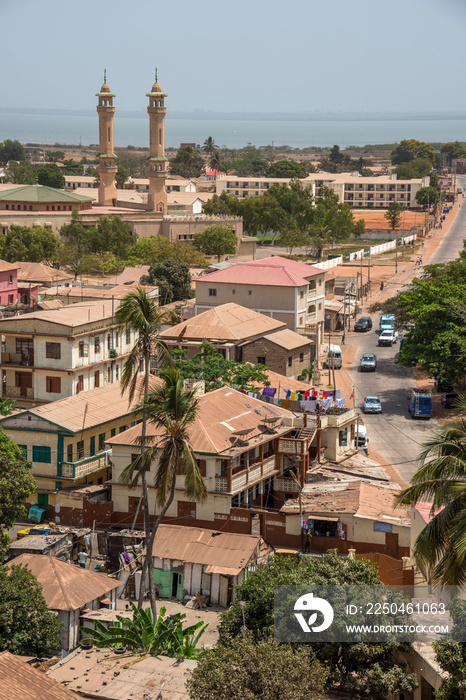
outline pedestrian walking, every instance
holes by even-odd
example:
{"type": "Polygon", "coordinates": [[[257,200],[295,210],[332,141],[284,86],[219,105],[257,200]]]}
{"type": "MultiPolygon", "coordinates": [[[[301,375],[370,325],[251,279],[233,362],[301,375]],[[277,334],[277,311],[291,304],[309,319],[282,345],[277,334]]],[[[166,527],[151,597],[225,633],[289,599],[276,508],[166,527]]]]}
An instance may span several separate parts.
{"type": "Polygon", "coordinates": [[[424,246],[424,241],[422,241],[421,246],[422,249],[424,246]]]}
{"type": "Polygon", "coordinates": [[[384,282],[382,281],[380,285],[380,290],[383,291],[384,287],[384,282]]]}
{"type": "Polygon", "coordinates": [[[78,553],[78,558],[80,567],[82,568],[86,568],[86,561],[88,557],[88,554],[84,551],[82,551],[78,553]]]}
{"type": "Polygon", "coordinates": [[[422,254],[419,258],[419,265],[422,265],[422,254]]]}

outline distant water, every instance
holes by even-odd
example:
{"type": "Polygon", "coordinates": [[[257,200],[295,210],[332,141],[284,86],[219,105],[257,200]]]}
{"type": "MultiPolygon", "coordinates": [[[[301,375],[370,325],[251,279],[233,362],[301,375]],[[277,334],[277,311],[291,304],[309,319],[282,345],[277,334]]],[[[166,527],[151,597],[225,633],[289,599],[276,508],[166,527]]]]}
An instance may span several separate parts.
{"type": "MultiPolygon", "coordinates": [[[[367,144],[392,143],[411,138],[429,142],[466,141],[466,119],[359,121],[355,120],[329,121],[276,121],[179,119],[171,118],[168,113],[166,121],[166,145],[176,147],[182,142],[192,142],[202,145],[206,138],[211,135],[218,145],[239,148],[251,143],[257,146],[264,146],[272,143],[276,146],[286,145],[297,148],[312,146],[363,146],[367,144]]],[[[98,114],[81,116],[57,114],[50,115],[27,113],[0,113],[0,142],[7,138],[42,144],[52,144],[56,143],[89,145],[98,142],[98,114]]],[[[149,135],[148,117],[144,115],[131,117],[121,116],[115,114],[115,146],[147,146],[149,135]]]]}

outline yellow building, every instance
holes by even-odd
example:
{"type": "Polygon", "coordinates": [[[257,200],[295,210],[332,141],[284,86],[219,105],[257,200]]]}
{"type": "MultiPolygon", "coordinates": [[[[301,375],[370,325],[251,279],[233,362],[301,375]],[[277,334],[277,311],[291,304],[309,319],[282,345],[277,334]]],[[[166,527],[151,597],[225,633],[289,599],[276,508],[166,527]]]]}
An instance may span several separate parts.
{"type": "Polygon", "coordinates": [[[38,505],[45,507],[49,504],[48,495],[68,486],[103,484],[111,476],[110,452],[105,443],[109,439],[137,424],[126,394],[122,396],[120,381],[97,389],[7,416],[0,420],[0,425],[8,436],[23,449],[27,458],[32,464],[32,471],[38,486],[38,505]]]}

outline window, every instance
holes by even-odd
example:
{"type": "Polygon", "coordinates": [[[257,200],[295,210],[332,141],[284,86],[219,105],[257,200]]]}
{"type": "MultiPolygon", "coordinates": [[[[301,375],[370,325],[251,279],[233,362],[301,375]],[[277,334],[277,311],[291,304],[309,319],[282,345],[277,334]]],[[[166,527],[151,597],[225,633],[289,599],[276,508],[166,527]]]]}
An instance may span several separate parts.
{"type": "Polygon", "coordinates": [[[347,429],[346,429],[339,431],[339,445],[342,446],[347,446],[347,433],[348,433],[347,429]]]}
{"type": "Polygon", "coordinates": [[[107,347],[109,351],[112,347],[111,339],[111,335],[109,333],[107,336],[107,347]]]}
{"type": "Polygon", "coordinates": [[[117,346],[119,343],[119,331],[115,331],[115,345],[117,346]]]}
{"type": "Polygon", "coordinates": [[[119,379],[119,366],[118,363],[115,367],[115,378],[117,382],[119,379]]]}
{"type": "Polygon", "coordinates": [[[77,442],[77,455],[78,459],[83,459],[84,457],[84,441],[82,440],[77,442]]]}
{"type": "Polygon", "coordinates": [[[13,276],[11,273],[9,276],[9,284],[12,284],[13,280],[13,276]]]}
{"type": "Polygon", "coordinates": [[[8,302],[9,304],[13,304],[14,302],[14,296],[11,294],[9,294],[8,297],[8,302]]]}
{"type": "Polygon", "coordinates": [[[27,445],[22,444],[18,444],[18,447],[23,451],[24,455],[24,456],[27,460],[27,445]]]}
{"type": "Polygon", "coordinates": [[[98,448],[99,452],[104,450],[105,448],[105,433],[101,433],[98,437],[98,448]]]}
{"type": "Polygon", "coordinates": [[[37,505],[40,507],[48,507],[48,494],[43,494],[39,493],[37,499],[37,505]]]}
{"type": "Polygon", "coordinates": [[[88,357],[88,344],[82,341],[80,342],[79,343],[79,356],[80,358],[84,357],[88,357]]]}
{"type": "Polygon", "coordinates": [[[94,374],[94,384],[95,388],[98,388],[100,385],[100,372],[97,370],[94,374]]]}
{"type": "Polygon", "coordinates": [[[288,359],[288,367],[292,367],[292,356],[289,356],[288,359]]]}
{"type": "Polygon", "coordinates": [[[304,297],[304,291],[301,291],[300,294],[300,298],[303,299],[304,297]]]}
{"type": "Polygon", "coordinates": [[[237,292],[236,291],[235,289],[232,289],[232,293],[233,295],[237,292]]]}
{"type": "Polygon", "coordinates": [[[265,365],[266,363],[266,357],[264,356],[261,356],[257,357],[257,364],[260,364],[265,365]]]}
{"type": "Polygon", "coordinates": [[[61,378],[59,377],[46,377],[46,392],[49,393],[61,393],[61,378]]]}
{"type": "Polygon", "coordinates": [[[55,489],[56,491],[60,491],[62,487],[62,482],[60,481],[56,481],[55,484],[55,489]]]}
{"type": "Polygon", "coordinates": [[[94,350],[95,354],[99,354],[100,352],[100,336],[95,336],[94,341],[94,350]]]}
{"type": "Polygon", "coordinates": [[[33,462],[44,463],[51,463],[51,448],[47,446],[33,446],[33,462]]]}
{"type": "Polygon", "coordinates": [[[46,358],[53,359],[61,359],[61,344],[53,342],[46,342],[46,358]]]}
{"type": "Polygon", "coordinates": [[[90,441],[90,456],[96,455],[95,454],[95,436],[91,436],[90,441]]]}
{"type": "Polygon", "coordinates": [[[212,297],[216,297],[217,295],[217,289],[215,288],[208,288],[208,296],[212,297]]]}
{"type": "Polygon", "coordinates": [[[130,344],[131,340],[131,331],[128,327],[126,330],[126,336],[125,341],[126,339],[126,344],[130,344]]]}
{"type": "Polygon", "coordinates": [[[248,290],[248,295],[252,295],[252,290],[248,290]]]}
{"type": "Polygon", "coordinates": [[[68,462],[72,462],[73,460],[73,444],[68,444],[67,447],[67,460],[68,462]]]}
{"type": "Polygon", "coordinates": [[[119,432],[120,434],[127,430],[128,428],[127,424],[119,427],[119,432]]]}
{"type": "Polygon", "coordinates": [[[299,357],[299,361],[302,362],[304,361],[304,353],[300,353],[299,357]]]}
{"type": "Polygon", "coordinates": [[[84,388],[84,375],[80,375],[78,376],[77,387],[77,393],[80,393],[84,388]]]}
{"type": "Polygon", "coordinates": [[[111,437],[114,437],[116,434],[116,428],[112,428],[111,431],[111,437]]]}

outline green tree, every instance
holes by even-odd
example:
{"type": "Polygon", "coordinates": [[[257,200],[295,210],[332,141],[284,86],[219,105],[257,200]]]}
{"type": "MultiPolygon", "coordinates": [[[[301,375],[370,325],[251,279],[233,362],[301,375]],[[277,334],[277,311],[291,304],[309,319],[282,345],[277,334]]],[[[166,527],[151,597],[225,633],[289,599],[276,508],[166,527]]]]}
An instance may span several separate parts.
{"type": "Polygon", "coordinates": [[[268,167],[265,174],[267,177],[286,178],[304,178],[307,176],[308,172],[305,165],[294,160],[282,160],[274,163],[268,167]]]}
{"type": "Polygon", "coordinates": [[[422,187],[416,192],[415,199],[422,207],[426,208],[431,205],[435,204],[439,200],[440,196],[439,190],[436,188],[430,186],[428,187],[422,187]]]}
{"type": "Polygon", "coordinates": [[[0,429],[0,560],[1,562],[11,540],[6,532],[13,527],[17,519],[23,517],[26,513],[24,504],[28,496],[36,491],[37,487],[35,480],[31,472],[31,465],[26,459],[22,450],[0,429]]]}
{"type": "Polygon", "coordinates": [[[205,257],[190,244],[170,241],[163,236],[150,236],[148,237],[141,237],[132,247],[128,253],[128,260],[137,259],[137,264],[151,264],[160,262],[168,258],[172,258],[181,262],[186,263],[189,267],[204,268],[210,264],[205,257]]]}
{"type": "Polygon", "coordinates": [[[163,305],[176,301],[186,300],[193,296],[191,288],[191,275],[188,265],[173,258],[168,258],[160,262],[155,263],[149,267],[148,275],[141,277],[141,284],[158,285],[160,292],[160,298],[163,305]]]}
{"type": "Polygon", "coordinates": [[[204,145],[202,146],[202,150],[211,158],[215,152],[219,147],[216,145],[212,136],[210,136],[204,141],[204,145]]]}
{"type": "MultiPolygon", "coordinates": [[[[231,640],[243,634],[244,624],[257,642],[274,634],[274,590],[277,585],[339,585],[343,584],[358,585],[380,585],[377,571],[368,560],[343,558],[335,551],[327,552],[324,559],[304,558],[298,562],[282,557],[271,556],[265,564],[260,564],[236,590],[236,597],[229,609],[222,614],[219,628],[220,642],[226,646],[231,645],[231,640]]],[[[309,646],[319,662],[324,664],[328,672],[328,684],[352,695],[370,696],[380,699],[390,694],[405,691],[411,692],[417,685],[416,676],[407,672],[406,666],[396,661],[396,654],[401,651],[409,651],[410,645],[391,642],[380,644],[359,643],[317,643],[309,646]]]]}
{"type": "Polygon", "coordinates": [[[449,142],[442,145],[440,149],[440,153],[446,156],[447,161],[447,165],[451,165],[452,159],[462,158],[466,158],[466,149],[463,144],[457,141],[453,142],[449,142]]]}
{"type": "Polygon", "coordinates": [[[324,689],[327,673],[324,666],[316,660],[314,654],[303,648],[294,648],[290,645],[279,644],[272,637],[256,642],[248,634],[235,638],[229,646],[219,645],[205,652],[188,678],[187,687],[191,700],[255,700],[318,700],[325,697],[324,689]]]}
{"type": "Polygon", "coordinates": [[[238,243],[238,239],[232,226],[218,224],[214,224],[199,232],[194,234],[194,246],[203,253],[210,256],[216,255],[219,263],[222,255],[235,255],[238,243]]]}
{"type": "Polygon", "coordinates": [[[310,236],[310,247],[320,261],[325,248],[337,242],[347,241],[354,233],[358,238],[364,231],[364,220],[356,222],[352,210],[347,203],[340,202],[338,197],[332,189],[326,187],[322,187],[314,210],[312,222],[309,230],[310,236]]]}
{"type": "MultiPolygon", "coordinates": [[[[155,355],[164,363],[169,362],[169,356],[166,346],[158,337],[159,330],[165,319],[163,311],[159,308],[155,300],[150,298],[145,290],[139,287],[132,292],[128,293],[121,303],[115,314],[115,320],[122,332],[132,327],[136,331],[137,339],[124,365],[121,380],[121,393],[128,392],[129,402],[133,402],[134,397],[138,394],[140,400],[144,403],[149,393],[149,385],[151,356],[155,355]],[[144,372],[144,378],[141,382],[140,372],[141,364],[144,372]]],[[[149,503],[147,480],[147,468],[136,469],[132,463],[122,474],[122,482],[135,488],[140,478],[144,508],[144,526],[147,548],[150,538],[149,503]]],[[[147,415],[143,411],[141,430],[141,456],[144,452],[144,445],[147,428],[147,415]]],[[[155,600],[155,591],[153,577],[149,578],[149,588],[151,600],[155,600]]],[[[143,599],[143,585],[141,585],[140,598],[140,606],[143,599]]]]}
{"type": "Polygon", "coordinates": [[[399,203],[395,201],[389,203],[389,205],[387,209],[384,214],[384,218],[389,222],[392,232],[396,228],[400,226],[402,219],[402,215],[403,209],[399,203]]]}
{"type": "Polygon", "coordinates": [[[55,150],[51,151],[46,151],[45,154],[46,159],[50,162],[52,162],[63,161],[65,157],[65,152],[60,150],[55,150]]]}
{"type": "Polygon", "coordinates": [[[115,175],[116,185],[118,189],[123,189],[130,174],[129,169],[122,164],[118,162],[116,177],[115,175]]]}
{"type": "Polygon", "coordinates": [[[253,365],[248,362],[237,362],[233,360],[226,360],[220,352],[207,342],[200,344],[199,351],[191,358],[187,358],[187,350],[177,349],[173,350],[172,353],[176,366],[180,371],[183,379],[203,377],[207,392],[222,387],[222,381],[238,385],[254,385],[258,383],[268,386],[270,383],[264,366],[259,364],[253,365]]]}
{"type": "Polygon", "coordinates": [[[70,158],[71,159],[65,159],[63,162],[65,169],[65,175],[77,175],[81,174],[83,169],[81,163],[70,158]]]}
{"type": "Polygon", "coordinates": [[[261,151],[251,144],[249,144],[237,153],[237,157],[234,158],[229,165],[228,169],[238,176],[242,177],[249,176],[263,176],[265,173],[268,166],[268,163],[261,151]]]}
{"type": "Polygon", "coordinates": [[[214,194],[212,198],[203,203],[203,212],[208,215],[221,215],[234,216],[241,215],[243,202],[240,202],[235,196],[228,195],[226,191],[223,191],[220,195],[214,194]]]}
{"type": "Polygon", "coordinates": [[[166,616],[166,608],[162,607],[154,622],[152,609],[138,608],[130,601],[134,618],[130,619],[117,615],[118,622],[109,627],[97,620],[94,627],[80,627],[81,631],[90,637],[94,646],[101,648],[123,646],[128,649],[137,651],[146,656],[166,656],[170,658],[184,659],[196,659],[202,651],[196,647],[208,624],[201,621],[187,627],[183,627],[183,622],[186,618],[186,614],[182,613],[166,616]]]}
{"type": "Polygon", "coordinates": [[[175,157],[170,160],[170,173],[174,175],[178,175],[186,178],[199,177],[204,169],[204,161],[201,155],[194,149],[190,146],[186,145],[179,148],[175,157]]]}
{"type": "Polygon", "coordinates": [[[209,159],[209,165],[211,169],[215,171],[215,170],[220,171],[222,168],[222,163],[220,155],[216,150],[215,152],[213,152],[209,159]]]}
{"type": "Polygon", "coordinates": [[[54,163],[49,163],[40,167],[37,172],[37,180],[38,184],[58,189],[63,189],[65,185],[65,179],[59,167],[54,163]]]}
{"type": "Polygon", "coordinates": [[[99,218],[97,226],[97,237],[99,248],[92,252],[110,252],[122,259],[127,257],[131,248],[137,241],[137,236],[132,230],[129,224],[119,216],[109,215],[111,216],[103,216],[99,218]]]}
{"type": "Polygon", "coordinates": [[[440,688],[436,690],[435,695],[436,699],[441,700],[459,700],[465,697],[466,677],[466,643],[457,640],[457,631],[459,626],[464,636],[464,628],[466,612],[464,600],[454,599],[449,606],[449,611],[454,624],[453,632],[449,639],[433,643],[437,663],[444,672],[444,676],[440,688]]]}
{"type": "Polygon", "coordinates": [[[433,174],[431,161],[426,158],[418,158],[412,161],[401,163],[396,166],[393,171],[399,180],[407,180],[417,178],[422,178],[428,175],[430,176],[433,174]]]}
{"type": "Polygon", "coordinates": [[[36,578],[27,567],[18,566],[13,563],[8,566],[0,566],[0,598],[2,602],[0,609],[0,651],[6,650],[13,654],[40,657],[55,653],[60,648],[60,631],[62,624],[54,613],[48,609],[39,583],[36,578]]]}
{"type": "Polygon", "coordinates": [[[435,162],[435,150],[431,144],[425,142],[421,142],[414,139],[410,139],[408,140],[403,140],[391,151],[391,160],[393,165],[412,161],[417,158],[428,159],[432,166],[435,162]]]}
{"type": "Polygon", "coordinates": [[[21,261],[30,262],[54,262],[59,258],[61,245],[60,241],[54,233],[49,229],[38,226],[31,228],[24,226],[20,226],[13,224],[9,229],[6,235],[0,243],[0,250],[3,259],[9,262],[17,262],[21,261]]]}
{"type": "Polygon", "coordinates": [[[72,269],[76,277],[80,274],[85,271],[85,256],[92,252],[92,244],[90,241],[95,240],[98,234],[95,227],[86,227],[83,223],[78,210],[73,210],[70,222],[62,226],[59,233],[63,244],[60,255],[61,262],[72,269]]]}
{"type": "Polygon", "coordinates": [[[24,149],[21,143],[17,140],[13,141],[11,139],[7,139],[2,143],[0,143],[0,163],[7,164],[10,160],[13,161],[22,162],[25,160],[25,156],[24,149]]]}
{"type": "Polygon", "coordinates": [[[36,173],[26,161],[17,162],[11,159],[8,164],[8,167],[5,172],[6,181],[15,184],[32,185],[36,184],[37,180],[36,173]]]}
{"type": "MultiPolygon", "coordinates": [[[[414,547],[414,555],[418,566],[430,583],[445,585],[463,585],[466,580],[466,420],[460,417],[437,429],[432,437],[424,443],[424,448],[419,457],[421,464],[412,480],[412,484],[398,495],[396,501],[401,504],[414,505],[419,502],[426,501],[432,504],[432,518],[419,534],[414,547]]],[[[462,408],[466,408],[464,400],[462,408]]]]}
{"type": "MultiPolygon", "coordinates": [[[[157,443],[146,439],[151,444],[125,472],[130,479],[131,470],[138,468],[147,471],[155,464],[154,485],[157,503],[160,509],[150,535],[143,564],[142,579],[153,570],[153,545],[157,531],[167,511],[174,499],[177,473],[184,477],[184,492],[189,501],[204,502],[207,497],[207,491],[190,442],[190,432],[199,412],[199,402],[193,390],[187,391],[183,389],[183,381],[179,368],[167,367],[160,371],[161,384],[149,392],[136,410],[146,416],[148,420],[155,429],[158,436],[157,443]]],[[[156,602],[151,590],[151,606],[154,620],[156,617],[156,602]]]]}

